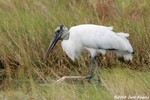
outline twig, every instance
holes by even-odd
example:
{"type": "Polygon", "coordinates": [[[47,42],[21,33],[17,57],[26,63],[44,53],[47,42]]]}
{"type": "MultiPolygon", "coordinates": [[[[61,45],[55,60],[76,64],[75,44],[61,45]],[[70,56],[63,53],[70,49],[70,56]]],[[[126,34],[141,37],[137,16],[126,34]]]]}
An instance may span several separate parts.
{"type": "Polygon", "coordinates": [[[66,79],[85,79],[85,76],[63,76],[63,77],[57,80],[56,83],[60,83],[64,81],[66,79]]]}

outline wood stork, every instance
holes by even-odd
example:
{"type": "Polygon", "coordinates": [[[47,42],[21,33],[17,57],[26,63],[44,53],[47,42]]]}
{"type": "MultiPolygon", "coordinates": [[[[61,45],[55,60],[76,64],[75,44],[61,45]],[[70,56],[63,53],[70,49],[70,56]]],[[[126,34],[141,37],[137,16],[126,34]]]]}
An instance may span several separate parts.
{"type": "Polygon", "coordinates": [[[90,75],[85,77],[87,79],[93,78],[94,76],[93,72],[96,65],[97,66],[98,66],[98,79],[100,82],[100,67],[97,62],[96,59],[96,55],[100,53],[104,55],[107,53],[105,52],[111,52],[109,51],[116,53],[117,56],[122,57],[126,60],[130,60],[131,61],[133,57],[132,56],[133,49],[127,38],[129,35],[129,34],[121,32],[117,33],[113,32],[113,27],[109,27],[97,25],[89,24],[81,24],[83,25],[79,25],[71,27],[69,31],[68,28],[63,25],[59,25],[55,30],[55,33],[48,48],[44,58],[47,59],[50,52],[54,47],[59,39],[60,40],[62,41],[61,43],[63,51],[65,51],[68,56],[74,61],[79,56],[82,51],[82,50],[86,50],[90,53],[91,57],[91,66],[90,75]]]}

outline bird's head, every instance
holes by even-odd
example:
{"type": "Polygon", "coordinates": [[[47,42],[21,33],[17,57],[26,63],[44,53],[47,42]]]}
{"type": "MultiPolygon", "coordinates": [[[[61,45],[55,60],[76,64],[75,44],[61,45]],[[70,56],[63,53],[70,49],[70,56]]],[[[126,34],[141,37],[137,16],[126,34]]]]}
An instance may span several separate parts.
{"type": "Polygon", "coordinates": [[[48,48],[44,57],[45,61],[47,59],[49,54],[54,47],[58,41],[59,40],[65,40],[69,38],[69,32],[67,28],[68,27],[66,27],[62,24],[60,25],[56,28],[53,36],[48,48]]]}

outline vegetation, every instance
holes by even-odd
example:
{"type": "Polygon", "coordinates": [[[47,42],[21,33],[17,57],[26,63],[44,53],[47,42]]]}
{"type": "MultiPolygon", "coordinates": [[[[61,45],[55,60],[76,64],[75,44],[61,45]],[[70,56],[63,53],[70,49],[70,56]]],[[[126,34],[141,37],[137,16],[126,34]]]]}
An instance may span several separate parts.
{"type": "Polygon", "coordinates": [[[61,99],[65,100],[68,99],[99,100],[97,99],[112,100],[116,94],[116,96],[150,96],[150,49],[150,43],[149,45],[150,37],[150,9],[150,0],[0,0],[0,72],[0,99],[13,100],[21,99],[50,100],[61,99]],[[87,52],[83,52],[83,53],[79,60],[73,62],[65,55],[61,49],[60,43],[55,47],[48,60],[48,62],[43,62],[43,56],[45,53],[54,30],[60,23],[62,23],[69,28],[74,25],[82,24],[87,23],[97,24],[114,27],[114,31],[119,32],[123,31],[130,34],[129,40],[130,40],[135,52],[133,62],[131,63],[124,63],[117,60],[114,54],[108,53],[105,60],[101,61],[103,58],[99,56],[97,59],[102,65],[101,75],[102,77],[102,85],[97,85],[96,77],[88,83],[88,80],[67,80],[60,84],[55,84],[55,80],[65,75],[87,75],[89,70],[90,61],[87,52]]]}

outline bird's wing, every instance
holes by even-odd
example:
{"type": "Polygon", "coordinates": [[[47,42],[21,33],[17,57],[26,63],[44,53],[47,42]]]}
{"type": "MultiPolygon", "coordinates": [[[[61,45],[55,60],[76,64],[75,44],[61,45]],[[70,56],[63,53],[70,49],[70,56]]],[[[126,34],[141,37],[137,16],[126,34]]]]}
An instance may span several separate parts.
{"type": "Polygon", "coordinates": [[[109,30],[113,30],[113,26],[109,26],[111,27],[105,27],[108,28],[109,30]]]}
{"type": "Polygon", "coordinates": [[[128,33],[120,32],[116,34],[118,35],[118,36],[127,38],[128,36],[129,38],[129,34],[128,33]]]}
{"type": "Polygon", "coordinates": [[[126,36],[122,34],[118,34],[118,36],[115,32],[111,31],[110,27],[101,26],[95,25],[81,25],[73,27],[69,30],[70,32],[70,39],[77,41],[79,42],[77,43],[81,43],[84,47],[85,46],[89,48],[100,49],[115,49],[120,51],[124,51],[133,52],[133,49],[131,45],[128,40],[129,39],[123,38],[122,37],[122,36],[126,37],[126,36]]]}

